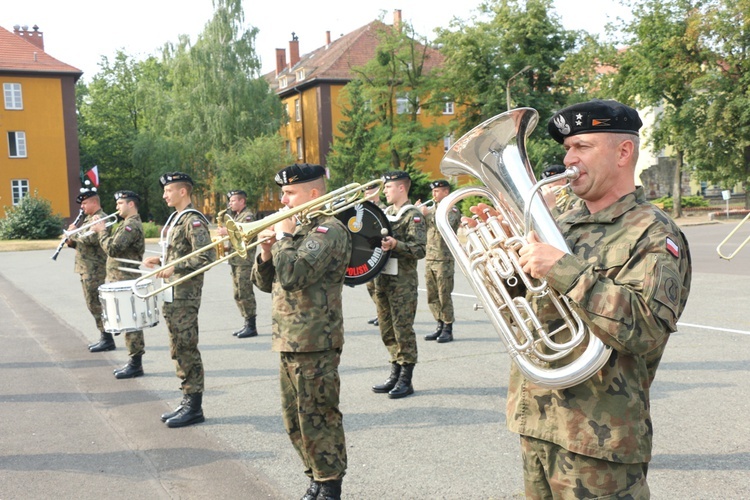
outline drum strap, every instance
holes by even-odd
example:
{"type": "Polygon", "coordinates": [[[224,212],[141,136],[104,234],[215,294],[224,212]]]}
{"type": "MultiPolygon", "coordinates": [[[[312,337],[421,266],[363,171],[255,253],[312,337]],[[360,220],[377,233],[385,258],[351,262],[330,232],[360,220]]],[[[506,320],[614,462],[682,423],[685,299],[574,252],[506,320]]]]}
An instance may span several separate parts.
{"type": "Polygon", "coordinates": [[[166,259],[166,253],[172,230],[182,217],[187,214],[192,212],[200,216],[208,226],[210,223],[203,213],[195,209],[186,209],[180,212],[176,211],[171,214],[167,220],[161,234],[161,238],[159,244],[162,251],[161,261],[164,266],[166,259]]]}

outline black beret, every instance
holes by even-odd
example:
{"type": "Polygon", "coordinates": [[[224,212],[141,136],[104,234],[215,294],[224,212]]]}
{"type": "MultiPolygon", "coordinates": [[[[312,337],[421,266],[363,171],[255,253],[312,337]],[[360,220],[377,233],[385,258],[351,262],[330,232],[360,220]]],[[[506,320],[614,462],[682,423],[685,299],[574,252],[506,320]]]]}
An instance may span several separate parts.
{"type": "Polygon", "coordinates": [[[385,184],[390,181],[401,180],[411,180],[410,176],[408,172],[401,170],[386,172],[382,178],[385,184]]]}
{"type": "Polygon", "coordinates": [[[227,193],[227,198],[230,198],[235,195],[238,195],[242,197],[247,197],[247,193],[243,190],[232,190],[227,193]]]}
{"type": "Polygon", "coordinates": [[[573,105],[559,111],[548,121],[548,130],[553,139],[562,144],[566,137],[583,134],[603,132],[610,133],[624,133],[637,135],[642,123],[637,111],[630,107],[613,100],[602,100],[597,99],[573,105]]]}
{"type": "Polygon", "coordinates": [[[194,184],[192,178],[188,174],[180,172],[174,172],[170,173],[166,173],[161,176],[159,180],[160,184],[162,188],[167,185],[172,183],[179,182],[184,182],[190,184],[191,186],[194,184]]]}
{"type": "Polygon", "coordinates": [[[121,190],[114,193],[114,197],[116,201],[120,199],[130,199],[140,203],[141,200],[139,195],[133,191],[127,190],[121,190]]]}
{"type": "Polygon", "coordinates": [[[450,187],[449,181],[442,179],[434,181],[429,184],[430,189],[432,189],[446,187],[450,187]]]}
{"type": "Polygon", "coordinates": [[[81,204],[83,200],[96,196],[98,196],[97,188],[88,186],[89,182],[87,180],[87,186],[82,187],[79,194],[76,198],[77,204],[81,204]]]}
{"type": "Polygon", "coordinates": [[[306,164],[294,164],[286,167],[277,173],[274,180],[280,186],[303,183],[318,179],[326,175],[326,169],[320,165],[316,164],[306,164]]]}
{"type": "Polygon", "coordinates": [[[562,165],[551,165],[543,170],[541,174],[541,179],[547,178],[554,175],[558,175],[563,173],[566,171],[566,167],[562,165]]]}

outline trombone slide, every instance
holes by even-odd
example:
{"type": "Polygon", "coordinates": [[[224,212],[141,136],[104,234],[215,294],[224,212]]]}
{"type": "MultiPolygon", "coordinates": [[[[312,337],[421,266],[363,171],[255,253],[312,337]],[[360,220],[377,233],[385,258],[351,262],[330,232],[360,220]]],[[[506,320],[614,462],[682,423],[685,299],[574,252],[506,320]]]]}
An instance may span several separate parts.
{"type": "Polygon", "coordinates": [[[724,255],[722,252],[722,246],[724,246],[740,228],[742,226],[750,219],[750,213],[748,213],[743,220],[740,221],[737,225],[720,243],[717,247],[716,250],[718,254],[721,259],[730,260],[735,257],[738,252],[743,249],[746,244],[750,241],[750,235],[740,244],[737,247],[732,253],[728,255],[724,255]]]}

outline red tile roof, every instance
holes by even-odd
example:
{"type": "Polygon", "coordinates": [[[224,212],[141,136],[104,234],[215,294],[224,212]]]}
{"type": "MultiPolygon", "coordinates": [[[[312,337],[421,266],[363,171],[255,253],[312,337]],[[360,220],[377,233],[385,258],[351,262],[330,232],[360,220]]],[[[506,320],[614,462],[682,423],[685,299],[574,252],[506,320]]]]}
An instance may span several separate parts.
{"type": "MultiPolygon", "coordinates": [[[[264,76],[274,90],[280,93],[286,92],[298,85],[305,85],[317,80],[339,80],[346,83],[354,78],[352,68],[362,66],[375,57],[376,49],[380,42],[379,32],[393,27],[376,20],[341,37],[330,44],[319,48],[302,56],[297,64],[289,70],[288,63],[286,68],[277,76],[275,71],[268,73],[264,76]],[[279,90],[278,77],[287,76],[288,84],[286,88],[279,90]],[[305,79],[296,83],[296,70],[305,68],[305,79]]],[[[427,46],[424,71],[427,72],[443,63],[444,58],[437,49],[427,46]]]]}
{"type": "Polygon", "coordinates": [[[49,55],[41,49],[28,41],[5,29],[0,26],[0,72],[28,72],[51,73],[73,73],[81,75],[82,71],[74,67],[59,61],[49,55]]]}

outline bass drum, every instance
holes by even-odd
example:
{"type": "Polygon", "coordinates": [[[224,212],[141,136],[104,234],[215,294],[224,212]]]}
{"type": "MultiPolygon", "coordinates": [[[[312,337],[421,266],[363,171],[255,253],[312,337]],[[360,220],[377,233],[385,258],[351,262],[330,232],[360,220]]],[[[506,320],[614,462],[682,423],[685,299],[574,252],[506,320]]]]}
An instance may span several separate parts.
{"type": "Polygon", "coordinates": [[[369,201],[365,201],[336,215],[339,220],[345,225],[351,234],[352,244],[352,252],[350,261],[346,271],[345,284],[351,286],[357,285],[368,282],[377,276],[385,265],[390,255],[390,251],[385,251],[381,248],[383,236],[391,234],[391,225],[383,211],[375,204],[369,201]]]}

